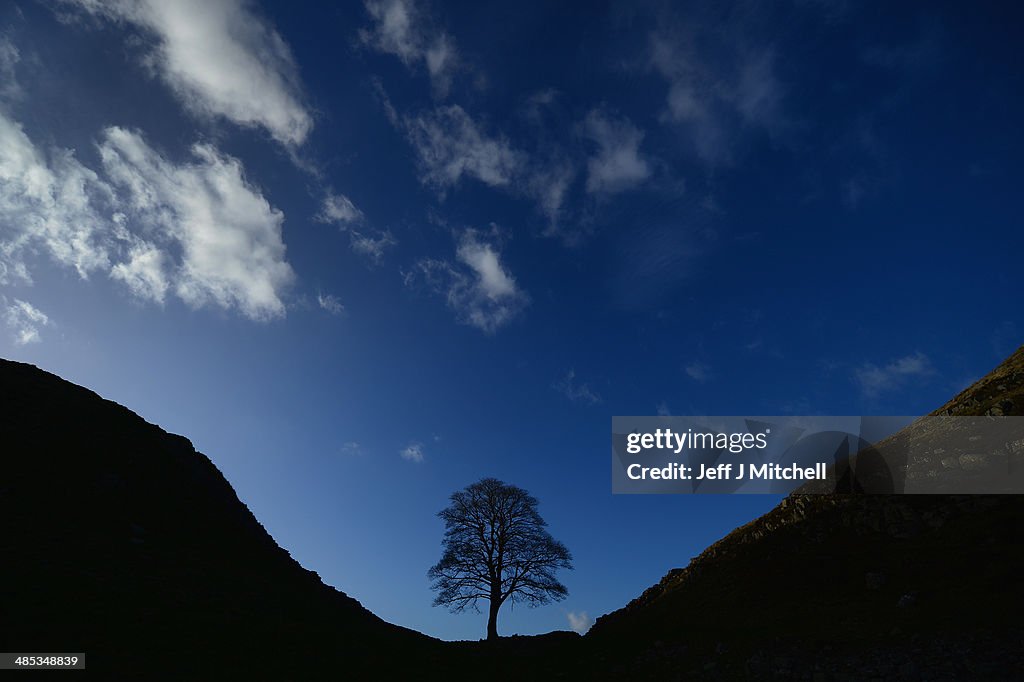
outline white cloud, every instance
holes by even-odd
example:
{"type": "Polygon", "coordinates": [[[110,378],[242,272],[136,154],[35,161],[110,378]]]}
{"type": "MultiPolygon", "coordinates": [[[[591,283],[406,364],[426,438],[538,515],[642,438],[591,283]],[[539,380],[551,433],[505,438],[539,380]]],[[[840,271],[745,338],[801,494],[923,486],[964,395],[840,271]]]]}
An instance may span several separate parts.
{"type": "Polygon", "coordinates": [[[367,258],[374,264],[379,264],[386,250],[398,243],[389,230],[379,231],[372,235],[351,229],[350,234],[350,243],[353,251],[367,258]]]}
{"type": "Polygon", "coordinates": [[[863,394],[868,397],[873,397],[883,392],[897,389],[903,386],[908,379],[924,377],[935,373],[930,361],[921,351],[894,360],[882,367],[869,363],[865,363],[859,368],[854,371],[853,379],[860,387],[863,394]]]}
{"type": "Polygon", "coordinates": [[[0,284],[13,280],[32,281],[27,260],[33,252],[45,253],[58,263],[75,268],[80,277],[86,278],[90,272],[109,266],[110,235],[109,223],[93,206],[110,200],[110,189],[94,172],[81,165],[68,150],[55,150],[47,157],[34,146],[19,124],[9,118],[0,110],[0,241],[0,284]]]}
{"type": "Polygon", "coordinates": [[[423,444],[416,442],[412,442],[400,451],[401,458],[411,462],[420,463],[424,461],[424,453],[423,444]]]}
{"type": "Polygon", "coordinates": [[[470,267],[477,274],[477,282],[476,287],[489,300],[496,301],[516,296],[517,288],[515,281],[500,263],[499,254],[488,244],[478,242],[473,235],[467,235],[459,246],[457,252],[457,259],[470,267]]]}
{"type": "Polygon", "coordinates": [[[711,376],[711,368],[703,362],[695,361],[684,367],[685,373],[692,379],[700,383],[703,383],[709,380],[711,376]]]}
{"type": "Polygon", "coordinates": [[[741,115],[747,125],[760,126],[771,130],[779,124],[782,87],[775,74],[774,53],[770,50],[761,50],[745,56],[739,69],[735,85],[724,93],[724,97],[731,101],[741,115]]]}
{"type": "Polygon", "coordinates": [[[716,42],[729,48],[726,58],[719,63],[696,53],[692,46],[701,42],[695,37],[704,29],[699,21],[689,21],[684,29],[669,28],[653,33],[650,39],[649,66],[667,81],[666,107],[662,120],[678,125],[685,132],[699,158],[712,165],[726,164],[731,160],[733,147],[745,128],[777,133],[784,127],[781,104],[783,88],[776,76],[774,54],[771,49],[750,47],[739,35],[716,42]]]}
{"type": "Polygon", "coordinates": [[[586,633],[590,628],[593,622],[586,612],[568,612],[567,617],[571,629],[576,632],[582,635],[586,633]]]}
{"type": "Polygon", "coordinates": [[[336,296],[329,294],[319,293],[317,299],[320,308],[333,315],[341,315],[344,311],[344,306],[336,296]]]}
{"type": "Polygon", "coordinates": [[[63,0],[96,16],[132,25],[155,39],[144,60],[166,83],[190,111],[205,116],[221,116],[241,126],[263,128],[282,144],[293,146],[302,144],[313,127],[313,118],[303,103],[297,69],[289,48],[277,31],[254,12],[251,3],[241,0],[63,0]]]}
{"type": "Polygon", "coordinates": [[[445,297],[449,306],[455,312],[459,322],[473,326],[490,335],[515,318],[528,304],[529,298],[520,288],[509,271],[502,265],[500,255],[494,245],[480,240],[477,231],[467,230],[463,235],[457,248],[454,262],[431,259],[420,261],[411,273],[406,275],[406,283],[410,285],[421,279],[436,293],[445,297]]]}
{"type": "Polygon", "coordinates": [[[446,105],[418,115],[401,118],[394,114],[396,124],[404,131],[417,156],[421,183],[443,192],[457,186],[464,177],[474,179],[491,187],[503,189],[513,194],[530,199],[548,220],[550,234],[554,234],[576,172],[572,163],[562,155],[544,159],[533,158],[522,150],[517,148],[503,135],[490,133],[459,105],[446,105]]]}
{"type": "Polygon", "coordinates": [[[33,253],[43,253],[59,264],[73,267],[83,279],[95,271],[106,271],[138,297],[163,304],[169,288],[194,307],[212,302],[226,308],[237,307],[252,318],[263,319],[284,313],[279,293],[293,276],[285,260],[281,232],[282,215],[244,180],[240,163],[205,144],[192,148],[197,162],[175,166],[148,147],[139,135],[115,128],[105,131],[100,150],[110,182],[80,164],[69,150],[55,149],[47,157],[34,146],[18,123],[0,113],[0,226],[4,227],[0,244],[0,284],[15,280],[31,282],[29,261],[33,253]],[[130,206],[131,221],[122,213],[107,214],[125,198],[130,206]],[[182,252],[181,264],[175,264],[169,249],[176,247],[182,252]]]}
{"type": "Polygon", "coordinates": [[[364,454],[361,444],[354,441],[344,443],[341,447],[341,454],[357,456],[364,454]]]}
{"type": "Polygon", "coordinates": [[[490,136],[458,105],[448,105],[404,120],[406,133],[419,159],[422,181],[426,184],[442,190],[456,186],[463,176],[472,177],[492,187],[508,186],[524,171],[526,155],[513,148],[506,138],[490,136]]]}
{"type": "Polygon", "coordinates": [[[601,402],[600,396],[595,392],[591,388],[587,383],[579,383],[576,379],[576,374],[574,369],[570,369],[563,378],[555,383],[553,387],[574,402],[582,402],[590,404],[597,404],[601,402]]]}
{"type": "Polygon", "coordinates": [[[363,221],[363,214],[347,196],[328,191],[322,203],[321,208],[315,219],[324,223],[335,223],[345,230],[349,225],[363,221]]]}
{"type": "Polygon", "coordinates": [[[347,196],[328,191],[319,212],[314,218],[320,222],[337,224],[341,231],[349,231],[351,249],[356,253],[366,258],[374,264],[379,264],[385,252],[397,243],[390,230],[378,230],[364,231],[356,230],[352,226],[364,222],[364,215],[347,196]]]}
{"type": "Polygon", "coordinates": [[[412,0],[366,0],[365,7],[373,23],[372,28],[360,30],[360,37],[363,43],[378,51],[396,56],[408,67],[412,68],[421,64],[426,68],[435,91],[442,96],[446,95],[451,85],[451,79],[459,64],[458,52],[452,39],[436,27],[430,17],[412,0]]]}
{"type": "Polygon", "coordinates": [[[445,105],[413,115],[400,115],[378,80],[375,86],[382,107],[392,125],[405,135],[416,155],[421,183],[440,192],[442,199],[446,191],[459,185],[463,177],[467,177],[531,200],[548,220],[547,236],[559,234],[558,226],[576,171],[575,165],[561,149],[545,140],[539,140],[541,152],[532,155],[514,146],[505,135],[488,132],[486,125],[476,121],[459,105],[445,105]]]}
{"type": "MultiPolygon", "coordinates": [[[[295,276],[285,257],[285,246],[282,239],[283,214],[269,204],[262,194],[245,179],[240,162],[205,143],[192,146],[192,162],[173,164],[146,143],[138,133],[115,127],[106,130],[98,150],[110,182],[124,193],[128,223],[138,223],[138,231],[158,243],[166,255],[159,259],[149,246],[144,247],[144,268],[131,268],[148,274],[134,280],[155,283],[166,277],[178,297],[193,307],[214,304],[226,309],[236,308],[255,321],[284,316],[285,308],[281,296],[295,276]],[[180,250],[180,262],[174,264],[168,250],[180,250]]],[[[134,287],[133,291],[157,300],[158,285],[134,287]]],[[[129,273],[115,275],[130,282],[129,273]]]]}
{"type": "Polygon", "coordinates": [[[137,298],[148,300],[163,304],[168,289],[170,285],[168,270],[170,265],[168,257],[155,245],[132,235],[127,238],[132,244],[128,251],[127,261],[115,264],[110,273],[113,278],[122,281],[137,298]]]}
{"type": "Polygon", "coordinates": [[[639,153],[644,134],[626,118],[618,119],[601,110],[591,110],[583,122],[582,133],[598,145],[597,153],[588,159],[586,188],[589,193],[615,193],[630,189],[640,184],[651,175],[650,163],[639,153]]]}
{"type": "Polygon", "coordinates": [[[47,157],[34,146],[20,126],[0,112],[0,251],[0,283],[31,282],[31,261],[39,253],[62,265],[74,268],[82,279],[100,271],[125,284],[133,296],[163,304],[169,291],[194,307],[212,304],[227,309],[236,308],[248,317],[261,320],[285,314],[281,295],[295,276],[286,260],[281,231],[283,218],[245,178],[240,162],[203,143],[192,147],[192,161],[175,165],[155,151],[136,133],[113,127],[104,131],[99,147],[105,177],[81,165],[69,150],[55,149],[47,157]]]}
{"type": "Polygon", "coordinates": [[[16,67],[21,58],[20,51],[8,36],[0,34],[0,99],[10,100],[19,99],[23,93],[16,77],[16,67]]]}
{"type": "Polygon", "coordinates": [[[562,215],[564,206],[571,186],[577,171],[567,159],[559,159],[534,167],[525,180],[525,193],[535,200],[541,212],[548,220],[550,228],[548,234],[554,234],[558,223],[562,215]]]}
{"type": "Polygon", "coordinates": [[[40,327],[48,326],[52,323],[47,315],[29,303],[18,299],[9,304],[4,297],[4,320],[8,328],[12,332],[15,344],[24,345],[40,342],[41,338],[39,331],[40,327]]]}

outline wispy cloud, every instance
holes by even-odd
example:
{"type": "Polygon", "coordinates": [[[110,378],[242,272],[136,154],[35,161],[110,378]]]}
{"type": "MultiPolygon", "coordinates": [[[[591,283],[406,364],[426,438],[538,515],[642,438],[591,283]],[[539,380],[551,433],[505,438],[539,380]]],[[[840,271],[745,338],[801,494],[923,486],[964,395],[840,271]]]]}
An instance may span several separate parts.
{"type": "Polygon", "coordinates": [[[692,379],[700,383],[706,383],[711,377],[711,368],[705,363],[698,361],[694,361],[684,367],[685,373],[692,379]]]}
{"type": "Polygon", "coordinates": [[[601,397],[586,383],[577,381],[576,373],[574,369],[570,369],[564,376],[553,384],[553,388],[563,394],[570,400],[574,402],[580,402],[593,405],[601,402],[601,397]]]}
{"type": "Polygon", "coordinates": [[[506,267],[501,263],[501,256],[495,244],[487,241],[476,230],[466,230],[458,242],[454,261],[431,259],[421,260],[405,277],[406,284],[410,286],[423,282],[435,293],[444,297],[460,322],[477,328],[488,334],[492,334],[515,318],[529,303],[529,298],[506,267]]]}
{"type": "Polygon", "coordinates": [[[582,123],[582,133],[597,145],[597,151],[587,160],[587,171],[586,190],[591,193],[611,194],[634,188],[650,177],[652,172],[650,164],[639,150],[645,134],[626,118],[617,117],[604,110],[596,109],[590,111],[582,123]]]}
{"type": "Polygon", "coordinates": [[[544,141],[541,150],[530,153],[514,144],[507,136],[476,119],[458,104],[443,105],[411,114],[399,113],[378,80],[376,84],[377,93],[388,119],[407,139],[415,154],[421,183],[437,191],[442,198],[461,185],[465,178],[531,201],[548,222],[545,234],[566,236],[558,229],[572,184],[577,174],[576,163],[557,145],[544,141]]]}
{"type": "Polygon", "coordinates": [[[383,53],[395,55],[409,68],[425,67],[436,93],[443,97],[448,93],[452,78],[459,65],[459,56],[453,39],[445,32],[437,27],[436,22],[414,0],[366,0],[365,7],[372,21],[370,28],[360,30],[359,35],[364,44],[383,53]]]}
{"type": "Polygon", "coordinates": [[[4,305],[3,320],[12,334],[14,342],[19,345],[25,345],[41,341],[40,328],[48,326],[52,324],[48,316],[28,302],[17,299],[8,304],[5,297],[1,301],[4,305]]]}
{"type": "Polygon", "coordinates": [[[699,158],[708,164],[719,165],[731,162],[734,148],[741,136],[752,130],[778,134],[786,127],[782,104],[784,88],[776,74],[774,50],[769,46],[757,45],[742,35],[743,29],[737,25],[726,38],[720,35],[720,28],[708,26],[695,16],[683,19],[662,17],[662,26],[651,34],[649,41],[649,67],[664,78],[668,86],[662,120],[678,127],[685,135],[699,158]],[[695,46],[705,44],[709,35],[714,35],[714,43],[725,47],[724,53],[714,55],[696,50],[695,46]]]}
{"type": "Polygon", "coordinates": [[[319,293],[317,297],[318,304],[320,308],[333,315],[341,315],[344,311],[344,306],[336,296],[329,294],[319,293]]]}
{"type": "Polygon", "coordinates": [[[364,215],[347,196],[328,190],[321,204],[320,210],[315,217],[318,222],[335,224],[344,230],[349,226],[363,220],[364,215]]]}
{"type": "Polygon", "coordinates": [[[275,29],[254,11],[251,3],[244,0],[176,0],[172,2],[156,0],[63,0],[63,5],[76,7],[94,16],[129,25],[140,30],[146,52],[142,62],[165,82],[187,109],[202,116],[222,117],[242,126],[263,128],[282,144],[294,146],[304,142],[313,126],[313,117],[303,102],[297,67],[288,46],[275,29]]]}
{"type": "Polygon", "coordinates": [[[424,448],[421,442],[412,442],[402,449],[399,452],[401,458],[407,461],[418,463],[423,463],[425,456],[424,448]]]}
{"type": "Polygon", "coordinates": [[[126,224],[141,223],[148,238],[132,237],[134,256],[119,271],[116,267],[112,275],[126,282],[136,295],[161,302],[165,283],[184,301],[195,308],[210,304],[229,309],[236,308],[251,319],[262,320],[284,316],[283,292],[295,277],[285,258],[285,246],[282,240],[283,213],[276,209],[246,179],[240,162],[205,143],[192,146],[192,163],[175,164],[150,147],[138,133],[114,127],[106,130],[99,150],[109,181],[122,191],[125,200],[126,224]],[[181,250],[180,263],[171,256],[171,250],[181,250]]]}
{"type": "Polygon", "coordinates": [[[442,191],[456,186],[463,177],[472,178],[492,187],[509,186],[522,174],[526,164],[526,155],[513,147],[506,137],[490,134],[473,120],[461,106],[447,105],[404,119],[405,131],[418,157],[422,182],[442,191]]]}
{"type": "Polygon", "coordinates": [[[567,617],[571,630],[583,635],[589,630],[593,623],[592,619],[588,615],[584,610],[583,612],[571,612],[567,613],[567,617]]]}
{"type": "Polygon", "coordinates": [[[16,76],[16,68],[21,59],[21,52],[7,35],[0,34],[0,100],[16,100],[22,98],[23,92],[16,76]]]}
{"type": "Polygon", "coordinates": [[[282,239],[283,214],[269,204],[260,191],[246,180],[241,162],[208,144],[194,144],[190,161],[176,164],[148,145],[139,133],[115,127],[105,130],[98,145],[103,175],[85,167],[68,150],[54,149],[48,155],[36,148],[18,123],[0,113],[0,247],[0,282],[16,281],[31,282],[28,254],[43,253],[60,265],[71,267],[83,278],[100,271],[123,283],[134,296],[161,304],[170,292],[194,308],[209,305],[238,310],[252,319],[262,320],[284,315],[283,294],[294,278],[282,239]]]}
{"type": "Polygon", "coordinates": [[[866,397],[874,397],[882,393],[898,389],[904,386],[909,380],[925,377],[934,373],[934,369],[928,357],[919,351],[909,355],[898,358],[881,367],[871,363],[865,363],[854,371],[853,379],[866,397]]]}
{"type": "Polygon", "coordinates": [[[389,230],[374,231],[373,233],[350,230],[350,244],[353,251],[369,260],[373,264],[379,264],[387,250],[396,245],[397,241],[389,230]]]}
{"type": "Polygon", "coordinates": [[[48,156],[34,145],[17,122],[9,118],[0,109],[0,228],[0,284],[15,280],[32,281],[25,257],[32,252],[43,252],[61,265],[73,267],[81,278],[86,278],[91,272],[109,267],[112,242],[110,223],[95,206],[108,205],[112,195],[109,186],[92,171],[81,164],[69,150],[55,149],[48,156]]]}
{"type": "Polygon", "coordinates": [[[364,452],[360,443],[355,441],[350,441],[345,443],[341,446],[340,450],[343,455],[356,456],[360,456],[364,454],[364,452]]]}

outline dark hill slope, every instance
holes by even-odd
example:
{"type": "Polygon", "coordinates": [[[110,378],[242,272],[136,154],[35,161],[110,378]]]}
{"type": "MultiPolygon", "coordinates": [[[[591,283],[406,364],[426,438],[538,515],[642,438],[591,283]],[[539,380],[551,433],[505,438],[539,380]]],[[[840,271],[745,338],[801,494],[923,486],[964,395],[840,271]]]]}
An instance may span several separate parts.
{"type": "MultiPolygon", "coordinates": [[[[691,560],[687,568],[675,569],[622,609],[600,618],[584,640],[591,660],[609,674],[660,679],[684,672],[703,677],[849,678],[1016,679],[1024,676],[1024,628],[1019,620],[1024,600],[1024,532],[1024,496],[936,496],[793,495],[767,514],[739,528],[691,560]]],[[[993,371],[932,414],[939,415],[1024,415],[1024,348],[1020,349],[993,371]]],[[[942,434],[933,434],[938,449],[942,434]]]]}
{"type": "Polygon", "coordinates": [[[85,651],[89,668],[101,679],[157,678],[238,679],[320,679],[329,673],[392,677],[430,665],[437,670],[440,642],[381,621],[350,597],[322,583],[315,573],[305,570],[278,546],[238,497],[218,469],[185,438],[166,433],[123,407],[29,365],[0,361],[0,651],[85,651]]]}

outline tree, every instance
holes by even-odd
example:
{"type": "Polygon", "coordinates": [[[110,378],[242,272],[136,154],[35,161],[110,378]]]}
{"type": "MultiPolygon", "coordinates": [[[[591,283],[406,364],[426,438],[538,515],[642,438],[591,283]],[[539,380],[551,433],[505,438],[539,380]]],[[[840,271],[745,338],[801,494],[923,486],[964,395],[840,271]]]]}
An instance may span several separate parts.
{"type": "Polygon", "coordinates": [[[478,600],[489,601],[487,632],[487,640],[497,639],[497,614],[503,604],[527,603],[530,607],[564,599],[568,593],[567,588],[554,577],[558,568],[572,569],[572,556],[563,544],[552,537],[537,510],[538,500],[522,489],[493,478],[485,478],[451,495],[451,505],[437,514],[445,523],[442,558],[427,573],[438,593],[433,605],[447,607],[453,612],[461,612],[469,607],[479,612],[478,600]]]}

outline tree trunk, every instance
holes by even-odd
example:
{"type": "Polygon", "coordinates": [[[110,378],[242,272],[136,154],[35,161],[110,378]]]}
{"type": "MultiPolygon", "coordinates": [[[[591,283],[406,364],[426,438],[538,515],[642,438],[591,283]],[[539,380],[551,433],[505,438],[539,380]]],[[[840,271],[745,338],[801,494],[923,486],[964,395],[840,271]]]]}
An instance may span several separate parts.
{"type": "Polygon", "coordinates": [[[496,594],[492,588],[492,593],[489,604],[489,611],[487,629],[487,641],[493,641],[498,639],[497,624],[497,617],[501,604],[500,593],[496,594]]]}

